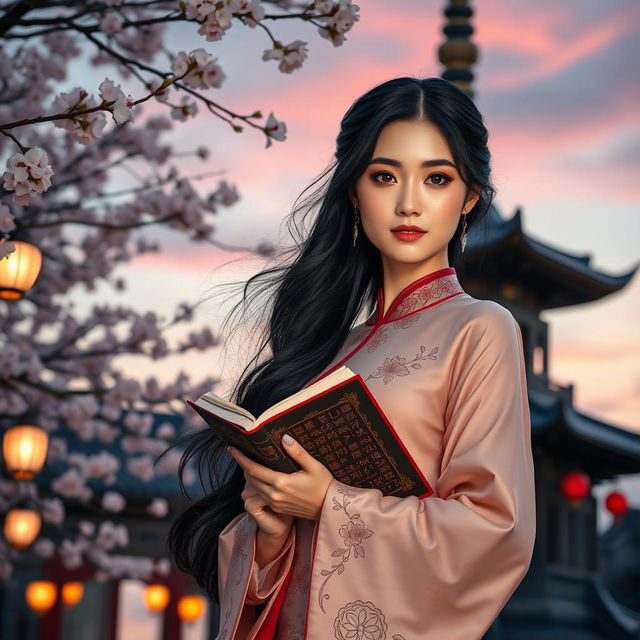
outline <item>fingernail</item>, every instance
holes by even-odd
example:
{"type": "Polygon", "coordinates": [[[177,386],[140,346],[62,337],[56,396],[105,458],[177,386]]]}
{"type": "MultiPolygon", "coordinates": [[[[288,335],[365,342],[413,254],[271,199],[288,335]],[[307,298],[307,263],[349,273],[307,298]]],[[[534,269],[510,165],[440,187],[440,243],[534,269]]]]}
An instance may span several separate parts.
{"type": "Polygon", "coordinates": [[[294,444],[294,440],[289,434],[285,434],[282,439],[283,439],[284,443],[289,446],[294,444]]]}

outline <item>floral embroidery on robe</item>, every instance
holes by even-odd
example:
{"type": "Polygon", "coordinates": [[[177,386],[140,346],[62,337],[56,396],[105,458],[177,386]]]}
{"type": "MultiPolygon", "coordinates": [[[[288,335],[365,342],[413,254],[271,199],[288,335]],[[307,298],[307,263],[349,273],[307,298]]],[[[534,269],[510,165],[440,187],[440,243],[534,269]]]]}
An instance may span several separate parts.
{"type": "Polygon", "coordinates": [[[410,374],[412,369],[421,369],[422,365],[417,361],[430,359],[434,361],[437,357],[438,347],[434,347],[427,353],[425,345],[420,345],[420,352],[411,360],[407,361],[406,358],[396,355],[391,358],[386,358],[383,365],[378,367],[376,371],[368,376],[365,381],[376,378],[383,378],[384,384],[388,384],[397,376],[406,376],[410,374]]]}
{"type": "MultiPolygon", "coordinates": [[[[274,640],[473,640],[483,636],[529,570],[536,532],[534,475],[525,366],[521,330],[511,311],[494,301],[474,299],[463,291],[452,268],[444,268],[417,280],[400,292],[387,309],[380,289],[377,311],[361,325],[354,327],[331,363],[312,382],[345,364],[363,378],[397,435],[435,491],[425,498],[385,496],[378,489],[354,487],[333,479],[328,487],[318,522],[295,517],[296,543],[283,553],[281,572],[272,578],[276,587],[265,602],[267,608],[274,601],[289,570],[293,571],[278,618],[274,640]]],[[[222,618],[231,610],[229,621],[215,640],[255,640],[259,627],[243,635],[231,635],[246,596],[253,540],[243,540],[242,549],[231,554],[231,536],[240,534],[238,522],[230,524],[219,556],[222,618]]],[[[257,586],[267,594],[266,583],[257,586]]]]}

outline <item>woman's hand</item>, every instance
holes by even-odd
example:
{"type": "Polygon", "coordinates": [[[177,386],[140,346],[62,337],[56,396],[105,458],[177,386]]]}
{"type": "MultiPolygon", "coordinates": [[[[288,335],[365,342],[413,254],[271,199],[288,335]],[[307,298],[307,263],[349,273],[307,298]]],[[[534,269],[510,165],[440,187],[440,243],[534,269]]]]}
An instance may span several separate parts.
{"type": "Polygon", "coordinates": [[[272,470],[250,459],[235,448],[229,448],[229,452],[244,470],[246,480],[251,483],[274,512],[315,520],[319,519],[326,493],[333,478],[332,474],[321,462],[314,458],[298,443],[292,439],[293,443],[288,445],[283,437],[284,449],[302,468],[299,472],[283,473],[272,470]]]}
{"type": "Polygon", "coordinates": [[[244,501],[244,506],[245,510],[249,515],[255,521],[260,533],[266,538],[277,539],[285,539],[293,523],[293,516],[275,512],[269,507],[267,502],[262,496],[245,472],[245,488],[240,495],[244,501]]]}

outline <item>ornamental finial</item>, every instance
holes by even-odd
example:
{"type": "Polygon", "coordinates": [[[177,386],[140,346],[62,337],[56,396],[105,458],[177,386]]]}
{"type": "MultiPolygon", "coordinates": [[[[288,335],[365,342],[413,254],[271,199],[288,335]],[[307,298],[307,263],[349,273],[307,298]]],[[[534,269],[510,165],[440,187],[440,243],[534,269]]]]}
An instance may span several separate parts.
{"type": "Polygon", "coordinates": [[[443,32],[448,39],[438,48],[438,60],[447,68],[441,73],[442,78],[451,82],[464,91],[471,99],[475,98],[472,84],[474,77],[470,67],[478,61],[478,48],[469,39],[474,30],[470,20],[474,10],[469,6],[468,0],[449,0],[444,12],[447,19],[443,32]]]}

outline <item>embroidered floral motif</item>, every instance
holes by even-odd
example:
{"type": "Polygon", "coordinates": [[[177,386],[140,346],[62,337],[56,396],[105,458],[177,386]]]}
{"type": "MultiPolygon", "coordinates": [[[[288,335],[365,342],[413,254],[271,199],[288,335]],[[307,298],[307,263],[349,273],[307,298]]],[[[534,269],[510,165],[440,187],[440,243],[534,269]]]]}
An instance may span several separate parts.
{"type": "Polygon", "coordinates": [[[341,503],[336,496],[332,496],[333,510],[343,510],[350,520],[337,531],[343,539],[345,548],[339,547],[333,551],[331,555],[336,558],[340,557],[339,563],[332,566],[330,571],[325,569],[321,571],[321,575],[327,576],[320,588],[318,598],[321,610],[325,613],[324,600],[330,598],[329,594],[323,594],[324,588],[330,577],[336,573],[341,574],[345,568],[345,563],[350,559],[352,549],[354,558],[365,557],[365,552],[362,544],[363,538],[368,538],[375,533],[366,528],[364,522],[358,513],[350,515],[347,509],[349,502],[348,498],[355,497],[356,494],[338,485],[338,492],[344,495],[341,503]]]}
{"type": "Polygon", "coordinates": [[[434,361],[437,357],[438,347],[434,347],[428,354],[426,351],[426,347],[421,344],[420,351],[413,360],[407,361],[406,358],[396,355],[391,358],[386,358],[382,366],[368,376],[364,381],[374,378],[382,378],[385,385],[392,381],[395,377],[400,376],[400,377],[410,375],[412,369],[421,369],[422,365],[417,361],[430,359],[434,361]]]}
{"type": "MultiPolygon", "coordinates": [[[[338,614],[334,621],[335,640],[385,640],[388,627],[382,611],[369,601],[358,600],[349,603],[339,610],[338,614]]],[[[405,640],[404,636],[394,633],[391,640],[405,640]]]]}
{"type": "Polygon", "coordinates": [[[428,283],[420,286],[409,294],[403,299],[398,298],[398,306],[389,308],[391,313],[385,318],[380,318],[381,311],[379,298],[377,307],[365,323],[368,326],[372,326],[376,323],[376,319],[382,319],[384,323],[405,319],[402,317],[412,315],[425,307],[429,307],[438,302],[458,294],[465,293],[457,278],[457,274],[453,273],[448,275],[439,277],[428,283]]]}
{"type": "MultiPolygon", "coordinates": [[[[387,338],[389,337],[389,332],[393,325],[384,325],[379,327],[369,342],[367,350],[370,353],[374,352],[379,346],[387,342],[387,338]]],[[[418,321],[421,316],[421,312],[417,312],[400,319],[397,323],[397,327],[403,329],[410,328],[418,321]]]]}
{"type": "Polygon", "coordinates": [[[418,321],[421,316],[421,312],[417,312],[398,320],[398,326],[403,329],[408,328],[412,326],[418,321]]]}
{"type": "Polygon", "coordinates": [[[362,333],[359,329],[358,331],[354,331],[350,337],[348,337],[344,344],[343,348],[348,350],[349,348],[353,346],[357,343],[362,339],[362,333]]]}
{"type": "Polygon", "coordinates": [[[247,520],[245,517],[235,536],[233,550],[233,557],[240,555],[242,562],[237,571],[235,584],[239,585],[245,570],[245,563],[248,557],[246,551],[244,549],[248,540],[248,533],[246,529],[247,520]]]}
{"type": "Polygon", "coordinates": [[[219,640],[224,640],[227,636],[229,632],[229,626],[231,614],[233,607],[233,599],[231,596],[228,606],[226,610],[225,617],[219,635],[219,640]]]}
{"type": "Polygon", "coordinates": [[[365,602],[357,600],[340,609],[334,623],[335,639],[340,640],[385,640],[387,627],[383,613],[370,602],[365,602]]]}
{"type": "Polygon", "coordinates": [[[369,343],[367,350],[371,354],[377,347],[386,342],[388,335],[387,336],[388,327],[384,326],[378,329],[369,343]]]}
{"type": "MultiPolygon", "coordinates": [[[[235,585],[239,585],[245,570],[245,563],[247,559],[247,554],[244,548],[248,540],[247,522],[249,515],[242,519],[235,534],[232,554],[232,558],[237,558],[239,554],[242,559],[241,565],[236,564],[235,577],[236,575],[235,585]]],[[[233,610],[233,597],[230,597],[227,607],[224,614],[224,618],[220,626],[220,631],[218,636],[219,640],[225,640],[230,632],[229,626],[231,621],[231,613],[233,610]]]]}
{"type": "Polygon", "coordinates": [[[457,275],[453,274],[439,278],[415,290],[400,303],[393,312],[390,319],[398,318],[414,310],[418,305],[425,306],[449,295],[462,291],[461,286],[457,279],[457,275]]]}

